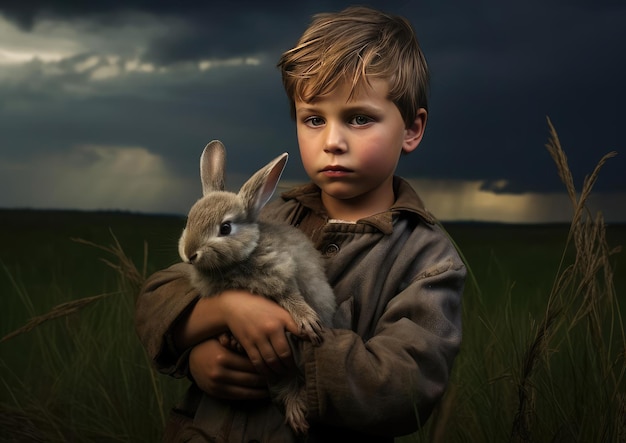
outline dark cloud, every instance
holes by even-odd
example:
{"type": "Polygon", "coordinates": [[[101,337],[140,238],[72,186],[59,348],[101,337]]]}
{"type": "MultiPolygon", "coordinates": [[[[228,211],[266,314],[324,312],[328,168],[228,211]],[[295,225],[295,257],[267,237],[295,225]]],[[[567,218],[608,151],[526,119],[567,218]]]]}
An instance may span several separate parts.
{"type": "MultiPolygon", "coordinates": [[[[106,29],[130,29],[139,20],[154,21],[144,41],[122,38],[115,44],[141,48],[141,61],[170,69],[161,75],[130,74],[97,85],[88,77],[98,66],[82,71],[71,68],[101,54],[104,48],[95,48],[54,63],[31,62],[15,71],[11,81],[0,81],[0,147],[4,158],[23,158],[42,150],[62,149],[82,143],[144,146],[162,155],[179,175],[197,175],[196,157],[209,138],[223,138],[227,146],[238,153],[239,173],[251,173],[271,155],[288,150],[297,155],[294,132],[275,64],[281,52],[291,47],[315,12],[342,9],[350,2],[198,2],[194,1],[162,2],[135,0],[121,4],[106,1],[82,2],[23,1],[0,5],[0,14],[32,32],[43,19],[52,18],[68,24],[81,22],[94,36],[106,29]],[[261,59],[260,65],[202,71],[184,65],[206,58],[248,57],[261,59]],[[49,69],[55,69],[63,74],[49,75],[49,69]]],[[[626,191],[626,147],[620,130],[625,117],[626,39],[626,6],[623,1],[594,0],[506,2],[423,2],[400,0],[360,2],[407,17],[414,24],[432,71],[431,109],[425,140],[417,152],[402,159],[399,174],[438,179],[462,179],[484,181],[483,189],[511,193],[561,191],[563,187],[545,146],[548,136],[547,115],[556,126],[578,186],[604,154],[614,149],[620,153],[606,164],[595,189],[599,191],[626,191]]],[[[294,154],[285,178],[302,177],[294,154]]]]}
{"type": "MultiPolygon", "coordinates": [[[[145,55],[146,59],[162,64],[167,64],[207,57],[223,57],[233,53],[244,55],[264,51],[281,52],[287,49],[294,43],[314,13],[330,10],[337,10],[349,5],[351,2],[319,1],[314,3],[286,1],[260,2],[256,1],[218,2],[181,1],[175,2],[140,0],[121,2],[98,1],[86,2],[55,2],[30,0],[0,5],[0,12],[24,29],[31,30],[38,21],[50,19],[73,21],[87,20],[112,26],[136,19],[130,13],[140,13],[181,20],[185,25],[153,40],[145,55]]],[[[379,1],[363,1],[359,3],[381,9],[403,7],[408,1],[379,1]]]]}
{"type": "Polygon", "coordinates": [[[0,130],[5,141],[19,140],[21,149],[11,151],[13,156],[25,157],[40,150],[52,150],[79,144],[88,144],[146,146],[168,158],[171,164],[187,172],[185,167],[210,138],[218,138],[225,134],[232,134],[229,141],[252,155],[245,158],[263,157],[263,153],[256,154],[262,141],[265,146],[277,137],[270,135],[281,115],[285,124],[290,125],[286,100],[280,93],[280,81],[275,72],[268,73],[253,67],[232,69],[227,67],[201,73],[196,70],[182,71],[171,77],[136,75],[94,86],[88,85],[87,74],[69,74],[61,78],[44,76],[33,71],[20,82],[0,91],[4,105],[0,107],[0,130]],[[254,101],[248,98],[250,89],[256,90],[254,101]],[[69,84],[77,93],[64,92],[69,84]],[[82,86],[96,89],[83,94],[82,86]],[[266,128],[264,134],[257,128],[266,128]]]}
{"type": "MultiPolygon", "coordinates": [[[[626,77],[626,68],[621,54],[626,50],[626,7],[612,2],[597,3],[585,2],[559,7],[520,3],[514,7],[497,5],[490,11],[471,11],[468,7],[437,14],[433,24],[418,20],[418,26],[424,22],[422,39],[433,73],[432,106],[427,138],[422,148],[423,164],[414,166],[420,173],[451,177],[461,176],[493,183],[506,179],[508,184],[494,189],[502,192],[555,191],[563,189],[544,145],[548,136],[547,115],[551,118],[568,153],[576,181],[580,184],[603,154],[612,150],[624,151],[624,143],[617,131],[626,114],[622,104],[626,98],[622,79],[626,77]],[[436,30],[445,22],[449,23],[449,34],[436,30]]],[[[626,157],[622,155],[608,162],[596,188],[605,191],[626,189],[626,181],[619,171],[626,170],[626,157]]],[[[400,170],[409,173],[409,164],[400,170]]]]}

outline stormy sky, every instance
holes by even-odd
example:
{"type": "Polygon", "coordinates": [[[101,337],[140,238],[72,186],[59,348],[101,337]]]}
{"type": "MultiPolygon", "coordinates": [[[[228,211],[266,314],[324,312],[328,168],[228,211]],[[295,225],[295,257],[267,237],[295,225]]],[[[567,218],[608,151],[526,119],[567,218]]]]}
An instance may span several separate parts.
{"type": "MultiPolygon", "coordinates": [[[[200,193],[198,159],[206,142],[220,138],[228,149],[228,182],[231,189],[276,155],[287,150],[291,155],[282,186],[306,181],[300,162],[294,130],[276,63],[281,53],[292,46],[316,12],[337,11],[352,3],[340,1],[294,2],[101,1],[73,2],[27,0],[0,4],[0,207],[107,209],[184,214],[200,193]]],[[[555,166],[546,149],[549,117],[557,130],[578,188],[606,152],[619,152],[603,168],[590,201],[591,209],[602,211],[608,221],[626,221],[626,143],[621,131],[625,124],[626,34],[626,3],[620,0],[533,0],[468,2],[464,0],[363,1],[359,3],[406,16],[415,28],[431,69],[430,112],[426,135],[417,152],[402,158],[398,174],[412,181],[433,214],[444,220],[492,220],[512,222],[566,221],[572,213],[555,166]]]]}

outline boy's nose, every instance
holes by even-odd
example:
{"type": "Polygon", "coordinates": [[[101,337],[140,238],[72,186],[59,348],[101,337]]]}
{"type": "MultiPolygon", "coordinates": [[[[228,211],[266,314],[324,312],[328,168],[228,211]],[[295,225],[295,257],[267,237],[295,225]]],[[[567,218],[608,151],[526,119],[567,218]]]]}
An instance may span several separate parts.
{"type": "Polygon", "coordinates": [[[326,127],[325,136],[324,151],[328,153],[339,154],[347,151],[347,143],[340,125],[336,124],[327,124],[326,127]]]}

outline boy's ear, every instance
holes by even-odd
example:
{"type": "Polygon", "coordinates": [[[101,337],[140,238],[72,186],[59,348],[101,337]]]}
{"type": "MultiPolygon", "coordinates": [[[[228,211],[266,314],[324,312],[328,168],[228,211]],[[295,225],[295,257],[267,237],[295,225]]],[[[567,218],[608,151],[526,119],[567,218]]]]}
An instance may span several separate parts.
{"type": "Polygon", "coordinates": [[[413,151],[417,148],[423,137],[426,125],[427,119],[427,112],[425,108],[420,108],[414,121],[412,125],[405,130],[405,135],[402,150],[403,153],[409,153],[413,151]]]}

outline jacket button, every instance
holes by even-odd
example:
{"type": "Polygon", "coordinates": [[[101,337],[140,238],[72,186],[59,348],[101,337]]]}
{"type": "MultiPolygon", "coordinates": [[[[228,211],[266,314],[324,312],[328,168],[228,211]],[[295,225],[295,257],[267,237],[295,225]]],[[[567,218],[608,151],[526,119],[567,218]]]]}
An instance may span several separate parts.
{"type": "Polygon", "coordinates": [[[325,250],[325,255],[332,256],[332,255],[336,255],[339,251],[339,246],[335,244],[331,244],[327,246],[325,250]]]}

